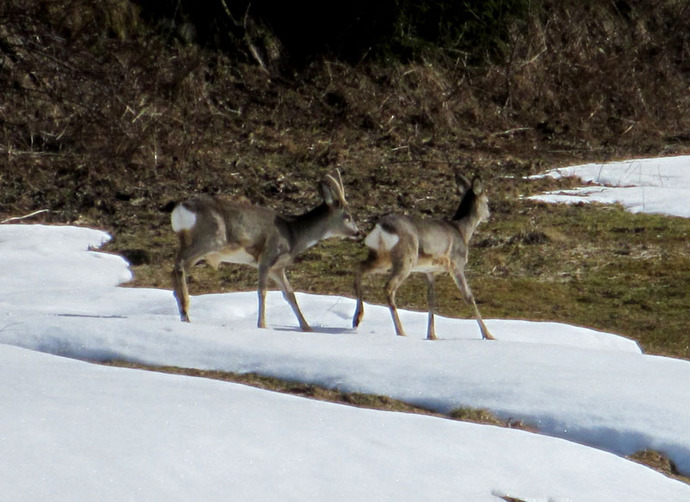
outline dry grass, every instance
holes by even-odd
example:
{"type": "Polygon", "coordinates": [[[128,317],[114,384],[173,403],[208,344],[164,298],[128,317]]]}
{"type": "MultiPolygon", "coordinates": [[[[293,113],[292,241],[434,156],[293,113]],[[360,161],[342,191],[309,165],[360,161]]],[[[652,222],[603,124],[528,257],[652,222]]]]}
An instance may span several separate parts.
{"type": "Polygon", "coordinates": [[[464,408],[455,410],[448,415],[444,415],[385,396],[335,390],[300,382],[292,382],[276,378],[259,375],[253,373],[243,374],[214,370],[202,370],[191,368],[187,368],[163,366],[151,366],[123,361],[108,361],[101,364],[116,367],[152,371],[170,374],[217,380],[247,385],[253,387],[317,400],[375,410],[419,414],[482,424],[536,431],[535,427],[527,426],[515,420],[502,421],[488,411],[474,408],[464,408]]]}

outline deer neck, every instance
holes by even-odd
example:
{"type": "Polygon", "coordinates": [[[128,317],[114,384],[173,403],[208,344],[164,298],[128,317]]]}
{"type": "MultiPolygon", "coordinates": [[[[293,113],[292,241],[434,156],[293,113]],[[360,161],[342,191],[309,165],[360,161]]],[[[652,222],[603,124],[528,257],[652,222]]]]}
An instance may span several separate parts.
{"type": "Polygon", "coordinates": [[[463,196],[460,203],[458,208],[453,218],[454,221],[459,221],[471,217],[473,212],[473,208],[475,204],[476,196],[473,191],[467,191],[463,196]]]}
{"type": "Polygon", "coordinates": [[[468,244],[471,239],[473,234],[475,230],[478,225],[473,223],[472,219],[468,218],[464,218],[459,220],[452,220],[452,223],[458,231],[464,243],[468,244]]]}
{"type": "Polygon", "coordinates": [[[468,213],[464,214],[461,218],[455,218],[451,221],[458,230],[466,244],[470,241],[475,231],[482,220],[481,216],[473,209],[468,213]]]}
{"type": "Polygon", "coordinates": [[[469,242],[474,232],[481,221],[482,217],[477,210],[477,197],[475,193],[470,190],[463,197],[453,219],[453,222],[463,237],[466,244],[469,242]]]}
{"type": "Polygon", "coordinates": [[[291,254],[296,255],[318,243],[320,241],[328,237],[330,210],[328,206],[324,203],[301,215],[293,217],[288,222],[288,226],[290,231],[292,246],[292,250],[291,254]]]}

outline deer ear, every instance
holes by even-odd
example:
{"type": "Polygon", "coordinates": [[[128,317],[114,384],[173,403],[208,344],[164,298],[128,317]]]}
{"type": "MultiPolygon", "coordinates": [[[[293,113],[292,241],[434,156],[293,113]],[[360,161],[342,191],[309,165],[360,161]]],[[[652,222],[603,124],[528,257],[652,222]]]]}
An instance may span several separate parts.
{"type": "Polygon", "coordinates": [[[472,185],[468,179],[463,175],[459,172],[455,173],[456,188],[458,195],[462,196],[472,185]]]}
{"type": "Polygon", "coordinates": [[[484,184],[480,177],[479,176],[475,176],[472,182],[472,188],[473,192],[477,195],[481,195],[484,190],[484,184]]]}
{"type": "Polygon", "coordinates": [[[319,184],[319,191],[325,203],[329,206],[334,205],[339,200],[332,191],[330,186],[327,181],[321,181],[319,184]]]}

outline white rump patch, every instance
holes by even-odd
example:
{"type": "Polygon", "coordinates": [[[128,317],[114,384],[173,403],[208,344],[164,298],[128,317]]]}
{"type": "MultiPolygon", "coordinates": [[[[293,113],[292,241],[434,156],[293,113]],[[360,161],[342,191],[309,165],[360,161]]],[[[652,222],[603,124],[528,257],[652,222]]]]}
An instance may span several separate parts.
{"type": "Polygon", "coordinates": [[[171,221],[172,227],[175,232],[179,232],[183,230],[191,230],[195,226],[197,217],[195,213],[188,209],[182,204],[178,204],[173,211],[171,215],[171,221]]]}
{"type": "Polygon", "coordinates": [[[399,241],[399,236],[394,233],[388,232],[382,228],[378,223],[371,232],[367,236],[364,241],[365,245],[371,249],[378,250],[382,248],[389,252],[399,241]]]}

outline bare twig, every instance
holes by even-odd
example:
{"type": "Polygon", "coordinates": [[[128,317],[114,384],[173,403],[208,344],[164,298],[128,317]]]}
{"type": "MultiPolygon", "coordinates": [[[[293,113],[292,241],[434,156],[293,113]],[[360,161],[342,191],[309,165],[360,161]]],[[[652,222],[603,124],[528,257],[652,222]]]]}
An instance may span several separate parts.
{"type": "Polygon", "coordinates": [[[494,137],[498,137],[509,136],[518,133],[527,131],[533,129],[530,127],[517,127],[519,128],[515,128],[503,131],[496,132],[491,134],[490,136],[494,137]]]}
{"type": "Polygon", "coordinates": [[[48,209],[40,209],[42,210],[38,210],[26,215],[17,217],[12,217],[4,220],[0,222],[0,224],[3,224],[15,221],[19,221],[24,220],[30,218],[39,214],[45,213],[51,211],[48,209]]]}
{"type": "Polygon", "coordinates": [[[242,28],[244,32],[244,40],[251,54],[262,70],[268,74],[271,74],[264,60],[252,39],[249,30],[249,11],[251,7],[251,3],[248,4],[244,16],[243,20],[241,23],[236,20],[232,14],[225,0],[220,0],[227,15],[236,26],[242,28]]]}

